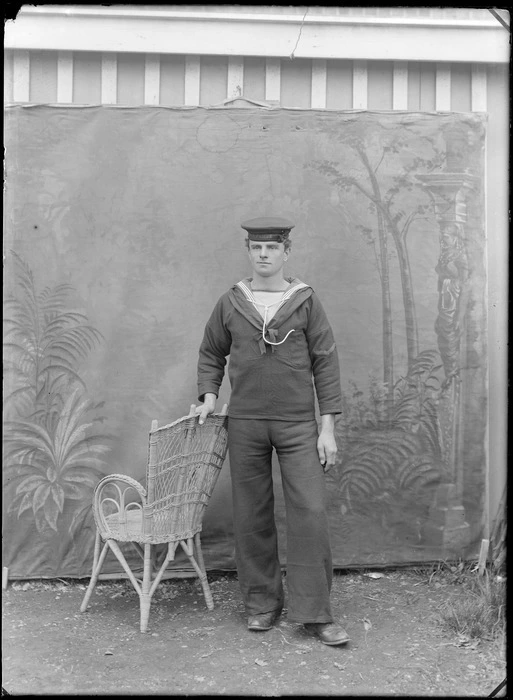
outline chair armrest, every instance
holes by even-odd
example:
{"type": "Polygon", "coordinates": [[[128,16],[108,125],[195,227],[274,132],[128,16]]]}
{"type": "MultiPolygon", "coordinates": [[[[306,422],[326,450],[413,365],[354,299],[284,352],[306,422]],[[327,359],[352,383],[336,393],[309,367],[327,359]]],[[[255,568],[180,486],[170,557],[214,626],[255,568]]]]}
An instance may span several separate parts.
{"type": "Polygon", "coordinates": [[[141,496],[144,499],[146,496],[146,489],[136,480],[126,475],[122,474],[110,474],[105,477],[96,485],[95,490],[95,495],[101,491],[110,481],[117,482],[119,481],[124,482],[130,487],[134,488],[141,496]]]}
{"type": "Polygon", "coordinates": [[[103,539],[110,538],[116,539],[120,527],[124,529],[129,512],[138,509],[142,511],[146,503],[146,489],[136,480],[126,475],[120,474],[110,474],[102,479],[95,488],[93,499],[93,514],[98,529],[103,539]],[[140,497],[140,504],[136,498],[135,494],[128,495],[133,489],[140,497]],[[115,532],[111,529],[115,525],[115,532]]]}

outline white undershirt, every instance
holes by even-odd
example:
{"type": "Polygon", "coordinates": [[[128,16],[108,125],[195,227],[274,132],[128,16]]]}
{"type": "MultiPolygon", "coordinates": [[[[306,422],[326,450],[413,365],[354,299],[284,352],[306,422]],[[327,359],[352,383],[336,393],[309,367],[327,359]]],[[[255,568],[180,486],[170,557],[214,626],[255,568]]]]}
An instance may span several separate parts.
{"type": "Polygon", "coordinates": [[[273,318],[283,297],[285,290],[281,291],[272,292],[262,291],[253,291],[253,295],[256,301],[255,307],[263,319],[265,317],[267,322],[273,318]]]}

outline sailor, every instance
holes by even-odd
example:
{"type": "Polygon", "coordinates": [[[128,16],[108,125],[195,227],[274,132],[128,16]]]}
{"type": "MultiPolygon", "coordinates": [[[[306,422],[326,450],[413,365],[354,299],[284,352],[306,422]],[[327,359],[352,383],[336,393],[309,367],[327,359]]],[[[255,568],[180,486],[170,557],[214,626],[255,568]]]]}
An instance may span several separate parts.
{"type": "Polygon", "coordinates": [[[337,450],[334,432],[336,414],[341,412],[340,368],[333,332],[322,305],[311,286],[294,277],[285,276],[284,267],[291,253],[290,233],[295,223],[281,217],[263,217],[243,222],[241,226],[247,232],[246,245],[252,272],[220,297],[206,325],[198,359],[199,422],[214,411],[228,356],[231,393],[229,405],[228,440],[233,503],[235,554],[239,583],[248,619],[248,630],[268,631],[280,615],[285,601],[274,512],[272,457],[275,450],[279,464],[286,510],[286,581],[288,620],[302,624],[326,645],[343,645],[350,639],[345,630],[334,621],[331,609],[332,560],[326,504],[325,471],[334,465],[337,450]],[[316,419],[316,399],[320,416],[320,427],[316,419]]]}

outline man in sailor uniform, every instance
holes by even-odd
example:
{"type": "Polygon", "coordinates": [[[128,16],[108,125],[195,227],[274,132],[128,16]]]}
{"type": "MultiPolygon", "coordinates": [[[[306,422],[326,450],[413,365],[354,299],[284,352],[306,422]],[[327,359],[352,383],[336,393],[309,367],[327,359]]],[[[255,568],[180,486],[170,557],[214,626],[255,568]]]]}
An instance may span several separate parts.
{"type": "Polygon", "coordinates": [[[339,361],[332,330],[322,306],[313,289],[298,279],[285,277],[283,269],[291,250],[289,234],[294,224],[284,218],[264,217],[242,223],[253,275],[240,281],[219,299],[207,323],[199,352],[198,385],[200,423],[214,409],[229,355],[228,374],[231,386],[229,409],[228,440],[233,502],[235,551],[239,582],[248,618],[248,630],[259,631],[270,630],[285,605],[275,526],[272,472],[272,452],[276,451],[280,467],[286,510],[287,536],[287,592],[288,620],[304,624],[306,629],[327,645],[345,644],[349,638],[344,629],[334,622],[330,605],[332,563],[327,514],[324,471],[334,465],[337,451],[334,433],[335,415],[341,412],[341,395],[339,361]],[[319,429],[315,412],[316,396],[322,423],[319,429]]]}

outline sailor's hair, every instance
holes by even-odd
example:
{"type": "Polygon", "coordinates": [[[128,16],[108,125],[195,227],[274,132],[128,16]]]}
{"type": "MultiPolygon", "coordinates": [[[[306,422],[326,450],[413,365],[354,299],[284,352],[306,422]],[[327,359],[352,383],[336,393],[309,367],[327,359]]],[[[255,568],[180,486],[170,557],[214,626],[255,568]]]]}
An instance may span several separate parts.
{"type": "MultiPolygon", "coordinates": [[[[287,238],[283,241],[285,252],[289,252],[291,248],[292,242],[289,238],[287,238]]],[[[249,250],[249,239],[247,236],[245,239],[245,244],[247,249],[249,250]]],[[[267,241],[270,243],[274,243],[279,241],[267,241]]],[[[255,243],[259,243],[261,241],[252,241],[255,243]]]]}

